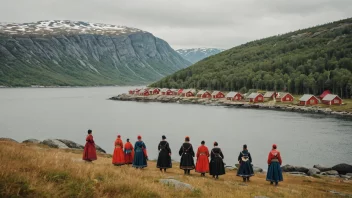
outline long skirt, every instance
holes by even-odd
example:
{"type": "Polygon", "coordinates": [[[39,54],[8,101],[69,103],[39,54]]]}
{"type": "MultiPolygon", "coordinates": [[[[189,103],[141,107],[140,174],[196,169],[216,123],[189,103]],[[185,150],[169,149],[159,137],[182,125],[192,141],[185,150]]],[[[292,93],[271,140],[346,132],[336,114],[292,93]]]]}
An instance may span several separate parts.
{"type": "Polygon", "coordinates": [[[94,143],[91,143],[87,142],[84,148],[83,157],[82,159],[88,161],[92,161],[97,160],[96,147],[95,149],[94,143]]]}
{"type": "Polygon", "coordinates": [[[147,162],[146,157],[143,150],[141,149],[139,149],[135,151],[134,157],[133,164],[132,166],[136,168],[142,168],[147,167],[147,162]]]}
{"type": "Polygon", "coordinates": [[[172,166],[171,157],[167,151],[161,150],[159,153],[158,159],[157,162],[157,168],[167,169],[168,168],[172,168],[172,166]]]}
{"type": "Polygon", "coordinates": [[[193,170],[195,168],[193,156],[192,155],[188,153],[186,155],[185,153],[181,156],[180,169],[187,170],[193,170]]]}
{"type": "Polygon", "coordinates": [[[198,159],[197,160],[195,171],[199,173],[208,173],[209,171],[209,160],[207,156],[205,155],[200,155],[198,159]]]}
{"type": "Polygon", "coordinates": [[[245,162],[241,162],[240,166],[237,172],[237,176],[244,177],[249,177],[254,176],[254,173],[252,165],[249,160],[245,162]]]}
{"type": "Polygon", "coordinates": [[[134,152],[132,151],[128,153],[125,153],[125,164],[132,164],[134,159],[134,152]]]}
{"type": "Polygon", "coordinates": [[[279,162],[271,162],[271,164],[269,165],[267,174],[266,179],[268,181],[274,182],[278,182],[283,181],[283,177],[281,168],[279,162]]]}
{"type": "Polygon", "coordinates": [[[209,166],[210,168],[210,175],[217,176],[217,175],[221,175],[225,174],[225,169],[224,164],[222,158],[218,157],[211,159],[209,166]]]}
{"type": "Polygon", "coordinates": [[[121,165],[125,164],[124,153],[122,148],[116,147],[114,150],[112,161],[113,164],[116,165],[121,165]]]}

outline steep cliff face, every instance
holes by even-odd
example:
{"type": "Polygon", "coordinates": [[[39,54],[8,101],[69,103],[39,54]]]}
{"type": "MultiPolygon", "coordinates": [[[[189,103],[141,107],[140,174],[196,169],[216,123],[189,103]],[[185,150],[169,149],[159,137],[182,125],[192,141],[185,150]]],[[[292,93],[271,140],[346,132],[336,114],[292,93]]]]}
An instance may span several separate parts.
{"type": "Polygon", "coordinates": [[[133,28],[100,24],[66,21],[42,21],[37,23],[17,24],[0,24],[0,85],[11,86],[46,85],[124,85],[143,84],[155,81],[163,77],[188,66],[190,63],[184,59],[176,52],[163,40],[155,37],[150,33],[133,28]]]}

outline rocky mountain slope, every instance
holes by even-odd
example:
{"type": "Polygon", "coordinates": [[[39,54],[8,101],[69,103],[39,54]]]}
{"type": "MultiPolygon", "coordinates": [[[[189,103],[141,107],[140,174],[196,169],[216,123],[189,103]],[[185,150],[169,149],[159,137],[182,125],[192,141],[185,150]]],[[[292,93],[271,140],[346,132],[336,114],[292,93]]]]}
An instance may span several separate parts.
{"type": "Polygon", "coordinates": [[[191,88],[214,90],[222,90],[226,91],[233,90],[240,91],[245,93],[250,89],[286,91],[296,94],[321,94],[324,90],[328,89],[341,97],[348,98],[352,97],[352,18],[351,18],[292,32],[246,43],[200,61],[189,67],[173,74],[152,85],[154,87],[185,88],[191,88]]]}
{"type": "Polygon", "coordinates": [[[176,50],[179,54],[187,60],[193,63],[195,63],[203,59],[208,57],[219,53],[225,50],[221,49],[215,48],[193,48],[191,49],[180,49],[176,50]]]}
{"type": "Polygon", "coordinates": [[[31,23],[16,24],[12,23],[0,23],[0,85],[5,86],[55,85],[63,86],[70,85],[86,86],[105,85],[124,85],[145,84],[155,81],[192,64],[184,59],[163,40],[154,36],[150,33],[134,28],[122,26],[69,21],[50,20],[31,23]]]}

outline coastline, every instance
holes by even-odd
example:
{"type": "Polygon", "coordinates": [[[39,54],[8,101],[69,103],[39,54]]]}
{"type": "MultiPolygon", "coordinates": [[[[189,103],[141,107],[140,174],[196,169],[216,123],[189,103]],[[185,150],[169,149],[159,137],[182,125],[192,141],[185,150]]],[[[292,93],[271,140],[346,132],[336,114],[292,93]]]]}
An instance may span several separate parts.
{"type": "Polygon", "coordinates": [[[155,102],[166,103],[189,104],[193,104],[209,106],[220,106],[228,108],[233,108],[256,109],[269,110],[280,111],[293,112],[304,113],[317,114],[335,117],[351,119],[352,121],[352,112],[344,111],[333,111],[328,105],[326,108],[318,106],[301,106],[293,104],[283,103],[281,102],[269,103],[273,101],[266,103],[251,103],[243,101],[239,102],[235,102],[224,99],[214,99],[191,97],[170,96],[162,95],[156,95],[144,96],[124,94],[120,94],[120,95],[109,98],[109,100],[125,101],[144,102],[155,102]]]}

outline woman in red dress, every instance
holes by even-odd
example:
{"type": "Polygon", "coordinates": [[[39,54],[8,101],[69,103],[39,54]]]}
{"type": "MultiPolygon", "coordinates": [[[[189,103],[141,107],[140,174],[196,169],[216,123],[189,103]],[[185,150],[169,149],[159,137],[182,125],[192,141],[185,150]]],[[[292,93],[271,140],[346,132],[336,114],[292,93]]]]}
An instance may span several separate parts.
{"type": "Polygon", "coordinates": [[[95,145],[92,134],[92,130],[88,130],[88,134],[86,138],[86,143],[84,149],[83,156],[83,160],[88,161],[86,162],[91,162],[98,159],[97,158],[97,157],[95,145]]]}
{"type": "Polygon", "coordinates": [[[126,141],[124,148],[125,158],[125,163],[127,164],[131,164],[133,163],[134,155],[134,150],[133,146],[129,141],[129,139],[127,139],[127,143],[126,141]]]}
{"type": "Polygon", "coordinates": [[[205,173],[208,173],[209,171],[209,151],[207,147],[205,145],[205,141],[202,141],[201,144],[202,145],[198,147],[197,154],[197,160],[196,167],[195,171],[202,174],[201,175],[201,176],[205,177],[205,173]]]}
{"type": "Polygon", "coordinates": [[[115,141],[115,147],[112,160],[112,163],[117,166],[124,165],[125,163],[123,148],[123,143],[121,139],[121,137],[122,136],[118,135],[116,140],[115,141]]]}

